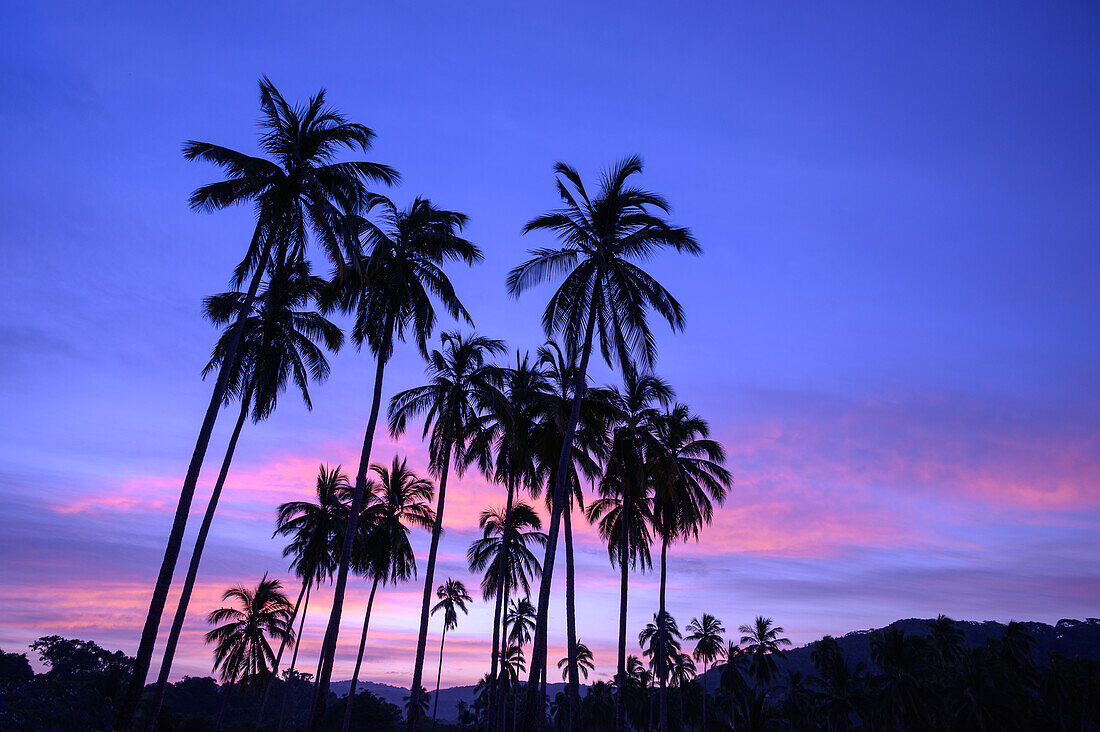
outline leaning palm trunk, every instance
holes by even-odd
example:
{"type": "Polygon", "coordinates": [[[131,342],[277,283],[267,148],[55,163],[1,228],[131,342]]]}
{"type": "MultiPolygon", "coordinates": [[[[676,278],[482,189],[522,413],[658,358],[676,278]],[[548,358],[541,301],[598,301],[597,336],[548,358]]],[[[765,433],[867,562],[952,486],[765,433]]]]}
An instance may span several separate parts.
{"type": "Polygon", "coordinates": [[[175,566],[183,540],[186,524],[198,479],[217,417],[224,398],[230,373],[234,367],[246,317],[250,311],[270,255],[272,237],[268,236],[233,331],[197,440],[181,491],[168,540],[132,669],[130,681],[116,721],[116,730],[127,732],[131,728],[144,688],[164,607],[169,593],[175,566]]]}
{"type": "Polygon", "coordinates": [[[565,492],[571,462],[573,442],[586,386],[586,373],[591,353],[595,322],[595,309],[590,303],[585,339],[576,378],[573,403],[565,430],[562,450],[557,468],[541,581],[532,654],[532,668],[526,692],[524,729],[542,730],[545,717],[539,694],[538,680],[546,661],[549,605],[557,538],[566,497],[565,492]]]}
{"type": "Polygon", "coordinates": [[[437,675],[437,683],[435,689],[435,695],[433,698],[432,725],[433,731],[435,726],[437,714],[440,685],[444,646],[447,627],[446,623],[444,623],[441,639],[437,675]]]}
{"type": "Polygon", "coordinates": [[[247,416],[253,390],[249,387],[242,399],[240,412],[229,441],[217,481],[211,495],[194,547],[161,664],[150,713],[146,727],[149,732],[153,732],[159,717],[168,680],[178,642],[186,616],[190,598],[194,587],[203,550],[230,466],[238,439],[247,416]]]}
{"type": "MultiPolygon", "coordinates": [[[[382,387],[388,344],[382,344],[378,350],[373,399],[365,434],[347,526],[345,532],[329,621],[321,651],[320,664],[307,726],[308,732],[319,732],[323,723],[332,669],[339,632],[339,628],[352,551],[365,492],[372,445],[381,403],[382,387]]],[[[393,318],[388,316],[385,328],[386,338],[391,340],[393,331],[393,318]]]]}
{"type": "MultiPolygon", "coordinates": [[[[299,622],[299,630],[294,645],[289,671],[293,672],[295,668],[306,614],[310,597],[312,584],[312,580],[304,580],[304,585],[306,592],[299,622]]],[[[284,689],[276,731],[281,732],[286,714],[291,682],[288,676],[284,689]]],[[[269,682],[265,695],[261,703],[257,726],[262,722],[264,706],[271,689],[271,680],[269,682]]]]}
{"type": "MultiPolygon", "coordinates": [[[[667,536],[662,535],[658,623],[658,673],[660,686],[659,691],[659,732],[667,732],[668,726],[667,695],[667,650],[666,630],[668,623],[666,612],[666,575],[668,541],[667,536]]],[[[683,694],[681,689],[681,702],[683,694]]]]}
{"type": "MultiPolygon", "coordinates": [[[[505,712],[503,694],[498,694],[499,687],[496,683],[498,661],[502,662],[503,650],[507,636],[503,628],[506,624],[507,604],[507,592],[505,579],[514,496],[514,482],[509,479],[504,523],[502,529],[501,545],[498,552],[497,573],[495,584],[498,601],[494,617],[494,630],[491,663],[490,698],[490,720],[500,719],[499,727],[503,729],[505,712]]],[[[494,730],[499,725],[493,724],[494,730]]]]}
{"type": "Polygon", "coordinates": [[[378,584],[378,577],[374,577],[373,583],[366,610],[360,644],[345,708],[342,726],[342,732],[347,732],[350,728],[352,708],[366,643],[372,607],[378,584]]]}
{"type": "Polygon", "coordinates": [[[571,521],[572,506],[568,505],[563,512],[566,555],[566,593],[568,690],[567,695],[569,707],[567,718],[567,729],[571,731],[576,722],[576,715],[579,709],[579,672],[577,660],[576,614],[575,599],[575,571],[573,549],[573,541],[571,521]]]}
{"type": "Polygon", "coordinates": [[[618,649],[618,685],[616,703],[616,732],[626,732],[625,707],[626,661],[626,629],[628,596],[629,514],[624,495],[624,502],[621,509],[620,524],[620,597],[619,620],[618,649]]]}
{"type": "MultiPolygon", "coordinates": [[[[448,474],[451,455],[451,445],[448,444],[444,451],[444,458],[442,462],[438,493],[435,523],[433,529],[425,575],[417,653],[414,664],[414,674],[410,694],[410,710],[418,709],[426,644],[431,601],[439,542],[441,536],[448,474]]],[[[407,725],[409,732],[413,730],[415,723],[414,714],[409,714],[407,725]]]]}

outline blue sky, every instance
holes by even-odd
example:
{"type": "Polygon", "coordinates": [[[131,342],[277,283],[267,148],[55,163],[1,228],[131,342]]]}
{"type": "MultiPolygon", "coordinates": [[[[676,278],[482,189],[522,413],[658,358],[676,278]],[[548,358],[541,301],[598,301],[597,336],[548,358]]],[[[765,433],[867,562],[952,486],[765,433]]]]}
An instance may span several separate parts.
{"type": "MultiPolygon", "coordinates": [[[[548,289],[508,300],[503,277],[540,238],[519,235],[524,221],[555,205],[551,165],[565,159],[590,178],[627,153],[645,156],[644,183],[671,199],[674,221],[690,226],[706,251],[700,260],[663,256],[647,264],[687,309],[688,328],[676,336],[659,326],[661,372],[727,443],[738,488],[702,544],[680,550],[678,617],[712,611],[733,627],[757,613],[773,615],[799,641],[940,610],[974,618],[1055,620],[1096,611],[1100,578],[1094,567],[1100,514],[1100,68],[1100,12],[1090,3],[751,5],[741,3],[521,5],[411,3],[114,5],[8,4],[0,12],[8,37],[0,49],[2,284],[0,291],[0,392],[8,417],[0,426],[0,523],[16,548],[0,567],[3,600],[20,608],[0,629],[6,651],[45,633],[71,631],[132,651],[179,484],[210,386],[197,377],[215,337],[198,313],[202,296],[223,290],[250,231],[249,210],[201,216],[187,209],[187,195],[218,172],[182,159],[180,145],[192,137],[255,151],[256,79],[266,73],[289,98],[303,99],[324,85],[331,103],[378,132],[368,159],[389,163],[404,175],[395,200],[421,195],[470,215],[469,236],[485,250],[485,263],[452,276],[480,330],[526,350],[542,342],[538,319],[548,289]],[[87,605],[111,608],[86,620],[87,605]]],[[[307,490],[317,462],[350,461],[367,415],[370,360],[348,348],[333,359],[333,378],[316,390],[313,414],[287,399],[274,419],[245,433],[233,485],[209,555],[206,601],[227,584],[285,570],[270,536],[272,507],[295,490],[307,490]]],[[[393,644],[379,652],[374,677],[406,684],[408,621],[397,592],[379,629],[393,644]]],[[[472,481],[445,545],[457,577],[473,513],[501,491],[472,481]]],[[[582,559],[595,611],[615,612],[614,576],[592,536],[582,559]]],[[[468,659],[453,665],[453,682],[480,676],[485,617],[467,626],[468,659]]],[[[386,394],[419,382],[420,359],[406,348],[391,367],[386,394]]],[[[631,632],[652,613],[652,576],[640,576],[631,632]]],[[[197,640],[180,657],[183,671],[203,673],[209,658],[197,640]]],[[[407,440],[390,448],[422,461],[421,447],[407,440]]],[[[612,634],[581,628],[596,646],[612,644],[612,634]]],[[[207,464],[221,456],[223,423],[207,464]]]]}

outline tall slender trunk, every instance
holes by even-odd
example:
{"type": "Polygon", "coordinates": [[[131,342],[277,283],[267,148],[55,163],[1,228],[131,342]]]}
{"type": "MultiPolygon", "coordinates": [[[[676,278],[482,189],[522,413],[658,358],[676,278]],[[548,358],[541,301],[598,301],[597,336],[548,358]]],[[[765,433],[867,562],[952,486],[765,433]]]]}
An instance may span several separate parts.
{"type": "Polygon", "coordinates": [[[591,354],[595,322],[595,310],[590,304],[584,344],[577,373],[572,407],[563,437],[563,443],[556,474],[551,513],[541,578],[532,655],[532,669],[526,692],[525,715],[525,730],[542,730],[545,714],[539,699],[539,691],[536,683],[546,659],[548,624],[548,615],[557,540],[565,498],[565,492],[571,462],[573,442],[586,386],[586,373],[591,354]]]}
{"type": "MultiPolygon", "coordinates": [[[[320,732],[324,718],[334,657],[339,634],[339,628],[351,557],[360,512],[363,504],[372,445],[381,403],[382,386],[385,366],[385,355],[389,350],[387,342],[379,348],[371,410],[366,429],[357,476],[340,558],[329,621],[321,651],[319,673],[315,686],[307,728],[311,732],[320,732]]],[[[386,339],[392,339],[393,327],[393,316],[387,316],[385,335],[386,339]]]]}
{"type": "Polygon", "coordinates": [[[491,668],[489,676],[488,691],[487,724],[487,729],[492,732],[496,732],[497,721],[496,708],[496,700],[499,689],[498,681],[498,664],[499,658],[498,651],[500,643],[500,621],[504,599],[504,593],[497,588],[494,601],[493,630],[491,650],[491,668]]]}
{"type": "Polygon", "coordinates": [[[572,528],[571,523],[572,503],[570,495],[567,504],[563,510],[564,530],[566,553],[566,605],[567,627],[567,669],[568,683],[567,696],[568,702],[567,729],[571,731],[575,724],[579,706],[579,674],[577,654],[576,616],[575,595],[575,572],[572,528]]]}
{"type": "Polygon", "coordinates": [[[345,708],[342,726],[342,732],[348,732],[351,721],[351,712],[365,648],[372,608],[379,580],[375,577],[372,583],[372,588],[369,596],[358,653],[345,708]]]}
{"type": "Polygon", "coordinates": [[[666,681],[667,671],[666,665],[667,661],[667,647],[666,628],[667,624],[666,607],[666,566],[668,541],[666,532],[662,531],[662,540],[660,566],[660,580],[658,626],[659,651],[658,666],[658,674],[660,678],[659,701],[659,732],[667,732],[668,727],[667,704],[667,685],[666,681]]]}
{"type": "MultiPolygon", "coordinates": [[[[274,662],[270,677],[265,685],[264,695],[262,696],[254,732],[259,732],[262,725],[264,713],[270,692],[278,676],[278,671],[283,653],[287,644],[287,640],[284,636],[280,643],[279,649],[274,662]]],[[[288,622],[288,626],[292,626],[294,621],[297,617],[308,587],[307,583],[303,582],[301,589],[293,610],[291,617],[288,622]]]]}
{"type": "Polygon", "coordinates": [[[680,693],[681,721],[681,730],[686,729],[685,718],[685,698],[686,690],[683,684],[681,684],[679,689],[680,693]]]}
{"type": "MultiPolygon", "coordinates": [[[[415,657],[413,679],[410,691],[410,710],[418,708],[423,669],[435,568],[439,542],[442,531],[447,481],[452,450],[449,444],[445,450],[441,470],[437,500],[436,517],[433,528],[425,577],[416,659],[415,657]]],[[[416,721],[410,713],[407,722],[407,731],[412,732],[416,721]]]]}
{"type": "Polygon", "coordinates": [[[161,711],[162,704],[176,649],[186,617],[189,602],[195,583],[204,547],[230,466],[238,439],[247,416],[253,390],[249,387],[242,399],[240,412],[229,441],[217,481],[212,492],[193,550],[188,569],[164,652],[148,720],[145,726],[148,732],[153,732],[161,711]]]}
{"type": "MultiPolygon", "coordinates": [[[[289,671],[293,672],[295,668],[307,611],[312,587],[312,580],[305,580],[306,593],[299,623],[299,628],[297,637],[296,637],[289,671]]],[[[291,682],[289,676],[285,685],[284,683],[284,691],[279,714],[276,732],[281,732],[285,717],[290,692],[291,682]]],[[[263,705],[261,703],[260,720],[262,720],[263,705]]]]}
{"type": "MultiPolygon", "coordinates": [[[[501,589],[502,607],[503,611],[499,619],[500,625],[500,639],[499,654],[501,669],[501,675],[505,676],[503,671],[508,643],[507,630],[508,626],[507,617],[507,610],[510,594],[509,587],[507,583],[501,589]]],[[[498,722],[497,729],[501,732],[506,729],[506,691],[503,685],[498,685],[497,690],[498,722]]],[[[514,685],[509,679],[509,687],[513,687],[513,694],[518,693],[518,680],[514,685]]]]}
{"type": "Polygon", "coordinates": [[[246,317],[250,311],[270,255],[271,241],[270,236],[264,246],[260,260],[253,276],[229,343],[196,443],[181,491],[164,555],[152,595],[126,694],[120,707],[115,726],[119,732],[130,732],[143,692],[164,607],[166,603],[200,471],[227,386],[229,375],[235,363],[246,317]]]}
{"type": "Polygon", "coordinates": [[[503,664],[503,650],[507,642],[506,635],[502,629],[499,639],[497,629],[506,627],[507,603],[506,570],[510,539],[511,524],[515,490],[514,481],[509,480],[508,484],[504,524],[502,528],[501,545],[498,555],[496,585],[498,598],[502,598],[503,603],[498,603],[494,619],[494,631],[491,664],[492,681],[490,687],[490,699],[491,719],[501,718],[500,725],[503,726],[504,704],[498,686],[495,682],[498,662],[503,664]]]}
{"type": "Polygon", "coordinates": [[[437,683],[435,689],[435,695],[433,699],[432,728],[434,730],[437,715],[439,691],[440,690],[441,674],[445,638],[447,630],[446,621],[442,630],[437,675],[437,683]]]}
{"type": "Polygon", "coordinates": [[[620,595],[618,649],[618,691],[616,701],[616,732],[626,732],[625,708],[626,660],[626,638],[628,594],[629,520],[629,511],[626,505],[627,498],[624,494],[620,527],[620,595]]]}

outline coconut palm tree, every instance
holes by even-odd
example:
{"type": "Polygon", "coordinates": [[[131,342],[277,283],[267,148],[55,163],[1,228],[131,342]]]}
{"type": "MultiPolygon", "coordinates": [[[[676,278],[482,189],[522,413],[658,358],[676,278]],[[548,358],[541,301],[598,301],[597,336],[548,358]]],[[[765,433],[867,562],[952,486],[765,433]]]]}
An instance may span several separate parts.
{"type": "Polygon", "coordinates": [[[227,172],[228,179],[199,187],[189,199],[192,209],[209,212],[241,204],[254,204],[258,219],[249,246],[233,277],[237,287],[249,280],[238,321],[229,341],[182,487],[169,537],[141,636],[126,696],[119,708],[116,727],[124,732],[129,730],[143,692],[163,609],[168,595],[197,482],[219,409],[222,405],[247,316],[269,261],[302,258],[310,230],[336,268],[344,267],[349,240],[340,233],[338,209],[353,209],[367,199],[366,180],[393,184],[399,177],[389,166],[365,162],[336,162],[335,155],[342,150],[368,150],[375,134],[366,126],[348,121],[344,116],[326,105],[324,89],[312,97],[306,106],[290,105],[267,78],[260,79],[261,132],[260,145],[269,158],[253,156],[211,143],[190,141],[183,146],[186,159],[210,162],[227,172]]]}
{"type": "Polygon", "coordinates": [[[647,623],[639,633],[638,641],[643,650],[643,654],[649,661],[649,667],[655,678],[660,673],[669,673],[670,662],[680,653],[680,641],[682,636],[674,617],[667,613],[656,613],[651,622],[647,623]],[[665,659],[659,658],[663,651],[665,659]]]}
{"type": "MultiPolygon", "coordinates": [[[[318,732],[322,725],[356,531],[366,489],[368,466],[382,398],[382,386],[385,366],[392,355],[396,340],[413,339],[423,355],[427,356],[427,341],[435,328],[436,318],[433,296],[452,317],[472,322],[442,267],[449,262],[463,262],[469,265],[481,260],[481,252],[474,244],[458,236],[467,219],[464,214],[437,208],[426,199],[418,198],[404,210],[385,197],[374,196],[369,210],[347,216],[347,225],[360,238],[363,255],[361,267],[338,273],[325,300],[326,304],[354,314],[352,338],[358,348],[365,343],[376,358],[373,396],[352,497],[351,507],[336,575],[333,604],[321,653],[321,663],[307,730],[318,732]],[[377,223],[368,218],[372,211],[380,211],[377,223]]],[[[413,697],[419,692],[420,683],[413,685],[413,697]]]]}
{"type": "Polygon", "coordinates": [[[343,732],[350,728],[352,704],[355,695],[366,642],[373,603],[379,583],[398,583],[406,581],[417,574],[415,556],[410,540],[410,527],[428,529],[434,524],[435,518],[431,503],[435,489],[429,480],[417,476],[407,465],[407,461],[395,455],[390,466],[375,464],[371,466],[379,481],[367,483],[371,499],[366,501],[359,524],[362,528],[353,553],[353,565],[357,574],[371,578],[371,590],[366,609],[360,642],[342,725],[343,732]]]}
{"type": "Polygon", "coordinates": [[[234,600],[237,607],[222,607],[210,613],[207,619],[210,624],[217,626],[205,635],[206,644],[214,644],[214,671],[218,671],[226,688],[226,696],[216,725],[220,728],[230,690],[234,684],[250,683],[263,684],[273,668],[274,656],[269,639],[292,641],[294,636],[292,624],[292,606],[282,590],[282,582],[277,579],[268,579],[266,573],[255,589],[237,585],[225,591],[222,600],[234,600]]]}
{"type": "MultiPolygon", "coordinates": [[[[276,529],[273,535],[288,536],[290,540],[283,550],[283,556],[292,558],[290,568],[301,581],[305,593],[299,620],[299,629],[296,636],[289,670],[293,672],[296,666],[303,627],[312,588],[332,579],[342,542],[342,534],[347,522],[346,514],[352,488],[348,479],[339,466],[331,469],[321,464],[315,486],[315,501],[294,501],[281,504],[277,510],[276,529]]],[[[288,684],[284,689],[277,728],[281,730],[285,717],[289,693],[288,684]]],[[[264,709],[273,684],[273,678],[265,690],[257,720],[257,726],[262,723],[264,709]]],[[[277,659],[281,658],[285,643],[280,649],[277,659]]]]}
{"type": "MultiPolygon", "coordinates": [[[[517,601],[513,601],[506,618],[509,628],[507,641],[510,646],[518,650],[521,658],[524,646],[530,641],[535,622],[536,610],[528,598],[524,597],[517,601]]],[[[513,732],[518,724],[518,711],[519,695],[515,692],[513,702],[513,732]]]]}
{"type": "MultiPolygon", "coordinates": [[[[652,451],[647,469],[655,476],[654,507],[655,527],[661,541],[660,568],[659,612],[664,613],[666,608],[667,556],[670,543],[679,539],[698,538],[702,527],[712,520],[714,504],[723,504],[732,478],[722,464],[725,459],[725,451],[719,443],[709,438],[709,426],[705,420],[693,414],[686,405],[678,403],[655,420],[655,430],[660,449],[652,451]]],[[[667,730],[666,672],[658,667],[657,672],[660,682],[659,726],[662,731],[667,730]]],[[[662,660],[671,654],[662,652],[656,657],[662,660]]]]}
{"type": "MultiPolygon", "coordinates": [[[[564,274],[563,281],[544,310],[543,325],[548,337],[560,332],[568,348],[579,355],[572,392],[573,400],[554,482],[551,514],[531,666],[534,683],[545,664],[548,609],[558,534],[568,484],[572,445],[586,384],[589,360],[597,335],[602,356],[610,364],[637,356],[649,367],[655,359],[656,345],[646,317],[650,308],[667,320],[674,330],[684,326],[682,306],[654,279],[635,263],[666,247],[689,254],[700,254],[700,247],[687,229],[673,226],[660,216],[670,209],[663,197],[631,185],[631,177],[642,172],[642,161],[634,155],[613,166],[602,179],[599,191],[590,198],[576,169],[560,162],[555,167],[557,189],[564,206],[528,221],[523,232],[550,231],[559,238],[561,246],[533,249],[531,258],[511,271],[507,282],[510,293],[516,296],[536,285],[564,274]]],[[[526,727],[542,727],[544,717],[537,683],[527,684],[526,727]]]]}
{"type": "Polygon", "coordinates": [[[711,615],[705,613],[699,618],[693,618],[686,627],[688,633],[686,640],[695,642],[693,653],[694,658],[703,662],[704,666],[703,681],[703,717],[705,726],[707,718],[707,678],[706,674],[708,667],[722,656],[725,628],[719,620],[711,615]]]}
{"type": "MultiPolygon", "coordinates": [[[[533,439],[540,415],[541,402],[536,398],[547,389],[544,373],[530,364],[528,356],[517,353],[515,367],[500,370],[500,385],[492,387],[485,394],[482,413],[471,427],[470,454],[488,478],[506,486],[507,492],[502,533],[505,544],[501,551],[507,556],[511,534],[512,510],[517,488],[537,486],[538,464],[533,439]]],[[[501,627],[502,616],[508,609],[504,575],[505,564],[497,564],[498,572],[490,678],[495,680],[498,657],[507,643],[506,635],[497,632],[501,627]]],[[[490,686],[490,718],[503,717],[503,707],[499,706],[495,686],[490,686]]]]}
{"type": "Polygon", "coordinates": [[[680,705],[680,729],[686,729],[685,720],[685,698],[690,684],[696,677],[696,667],[692,655],[685,653],[676,653],[671,655],[669,660],[670,670],[670,681],[679,689],[680,705]]]}
{"type": "MultiPolygon", "coordinates": [[[[672,388],[657,376],[639,372],[631,362],[622,364],[623,388],[612,390],[611,402],[615,415],[610,447],[598,488],[601,498],[590,504],[587,513],[589,521],[598,524],[601,537],[607,542],[611,561],[620,567],[619,675],[625,674],[626,648],[626,626],[629,567],[638,565],[643,571],[651,567],[650,548],[653,540],[652,481],[646,470],[647,457],[660,449],[655,430],[661,407],[667,405],[672,397],[672,388]]],[[[617,706],[617,725],[620,730],[625,729],[625,701],[620,694],[617,706]]]]}
{"type": "Polygon", "coordinates": [[[406,718],[414,723],[422,719],[425,715],[430,702],[430,696],[425,688],[421,687],[418,694],[411,694],[404,697],[405,705],[406,718]]]}
{"type": "MultiPolygon", "coordinates": [[[[594,670],[594,664],[593,655],[589,647],[578,639],[576,645],[576,657],[578,672],[586,680],[588,679],[590,672],[594,670]]],[[[569,677],[569,668],[570,658],[568,655],[557,662],[557,666],[562,672],[563,681],[567,681],[569,677]]]]}
{"type": "Polygon", "coordinates": [[[790,640],[782,636],[784,628],[773,625],[773,619],[757,616],[752,624],[740,625],[739,630],[742,634],[740,643],[745,645],[744,651],[748,656],[751,675],[758,684],[767,685],[773,682],[779,673],[775,658],[784,656],[782,648],[791,645],[790,640]]]}
{"type": "MultiPolygon", "coordinates": [[[[509,525],[505,528],[506,520],[505,509],[485,509],[479,516],[479,525],[482,529],[482,537],[471,544],[466,553],[471,572],[484,572],[481,585],[484,600],[496,599],[498,610],[494,616],[494,623],[499,624],[502,620],[499,608],[506,603],[511,592],[521,588],[525,596],[530,594],[530,581],[542,570],[537,557],[531,546],[544,544],[546,535],[541,532],[541,519],[529,504],[520,501],[513,508],[509,525]],[[504,585],[499,583],[503,566],[504,585]]],[[[507,628],[494,630],[494,640],[507,637],[507,628]]],[[[500,709],[493,709],[494,699],[490,696],[490,721],[498,719],[492,713],[499,713],[500,709]]],[[[494,694],[494,682],[490,680],[490,695],[494,694]]]]}
{"type": "MultiPolygon", "coordinates": [[[[344,341],[339,328],[318,313],[304,310],[323,286],[323,279],[311,276],[307,261],[284,261],[272,267],[266,287],[253,302],[252,311],[245,319],[236,361],[230,373],[226,395],[240,398],[241,407],[195,543],[162,660],[147,727],[152,732],[156,724],[205,545],[243,425],[250,409],[254,423],[263,420],[274,411],[279,395],[292,379],[308,409],[312,407],[308,387],[310,380],[321,382],[327,378],[330,369],[323,349],[337,351],[344,341]]],[[[245,295],[237,292],[209,297],[204,305],[208,319],[227,328],[216,344],[213,355],[203,372],[204,376],[220,368],[226,357],[245,295]]],[[[294,610],[303,600],[300,594],[294,610]]]]}
{"type": "Polygon", "coordinates": [[[391,434],[396,437],[404,433],[411,418],[424,414],[423,437],[430,435],[429,450],[432,471],[438,476],[436,522],[433,528],[426,569],[418,641],[411,689],[419,689],[421,685],[432,587],[444,512],[447,480],[452,460],[460,476],[468,464],[467,449],[470,430],[490,389],[500,382],[499,370],[486,359],[504,351],[504,344],[500,341],[476,335],[463,336],[456,332],[443,333],[441,350],[433,350],[428,359],[428,384],[401,392],[392,398],[389,410],[389,423],[391,434]]]}
{"type": "MultiPolygon", "coordinates": [[[[566,596],[567,660],[572,659],[566,666],[568,711],[566,727],[571,728],[575,723],[580,704],[575,592],[575,568],[572,525],[572,514],[574,507],[584,512],[584,498],[581,483],[582,477],[591,483],[598,479],[601,467],[598,461],[607,448],[608,424],[612,416],[611,393],[609,389],[586,387],[574,435],[572,464],[566,496],[567,505],[562,511],[566,553],[566,596]]],[[[556,479],[555,475],[573,402],[571,393],[576,380],[575,354],[566,355],[558,344],[551,340],[538,350],[538,362],[544,373],[547,390],[534,396],[540,402],[542,415],[535,427],[532,441],[537,457],[538,478],[535,485],[547,485],[548,513],[553,514],[553,487],[556,479]]]]}
{"type": "Polygon", "coordinates": [[[436,593],[439,600],[432,608],[431,612],[432,616],[441,611],[444,613],[444,622],[441,637],[437,678],[432,714],[433,726],[437,715],[438,702],[445,637],[447,632],[457,627],[458,621],[458,611],[468,615],[467,603],[473,602],[462,581],[449,578],[437,588],[436,593]]]}
{"type": "Polygon", "coordinates": [[[929,623],[930,639],[933,652],[941,669],[945,669],[957,663],[962,654],[965,639],[965,635],[958,622],[940,613],[937,618],[929,623]]]}

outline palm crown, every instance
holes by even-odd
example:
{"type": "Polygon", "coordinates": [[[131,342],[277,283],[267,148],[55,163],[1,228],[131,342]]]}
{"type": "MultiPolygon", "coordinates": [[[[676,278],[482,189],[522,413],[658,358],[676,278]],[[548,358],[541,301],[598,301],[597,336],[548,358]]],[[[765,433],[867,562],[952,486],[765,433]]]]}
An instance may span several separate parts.
{"type": "Polygon", "coordinates": [[[588,319],[593,317],[602,355],[608,363],[624,362],[635,356],[649,367],[655,362],[656,344],[646,319],[646,310],[653,309],[675,329],[683,328],[683,308],[663,286],[633,262],[645,260],[664,247],[692,254],[700,253],[700,247],[687,229],[673,226],[660,216],[669,212],[669,205],[661,195],[630,185],[630,177],[643,171],[641,158],[632,155],[615,165],[602,177],[598,193],[590,199],[577,170],[562,162],[555,165],[558,192],[564,206],[530,220],[524,228],[524,233],[541,230],[552,231],[561,241],[561,247],[532,249],[532,257],[509,273],[508,288],[515,297],[529,287],[564,274],[564,280],[551,298],[541,320],[548,336],[560,331],[567,343],[577,344],[584,340],[588,319]]]}
{"type": "Polygon", "coordinates": [[[293,607],[281,590],[281,582],[277,579],[268,579],[266,574],[255,589],[237,585],[225,591],[222,600],[234,600],[237,607],[224,607],[211,612],[207,622],[218,626],[205,635],[206,642],[214,644],[214,670],[220,670],[223,681],[230,683],[244,681],[262,681],[274,665],[275,656],[269,640],[292,642],[294,635],[291,625],[293,607]]]}
{"type": "Polygon", "coordinates": [[[471,598],[465,586],[461,581],[450,578],[437,588],[436,594],[439,600],[433,607],[431,611],[433,615],[440,611],[444,613],[444,628],[450,630],[457,627],[459,609],[464,614],[468,614],[467,603],[471,602],[471,598]]]}
{"type": "Polygon", "coordinates": [[[430,529],[435,520],[435,513],[430,504],[435,489],[429,480],[417,476],[407,466],[407,461],[395,455],[390,466],[375,464],[371,466],[379,482],[368,484],[369,498],[365,502],[357,528],[357,540],[352,559],[356,573],[378,579],[383,583],[405,581],[416,574],[415,556],[409,537],[409,526],[430,529]]]}
{"type": "Polygon", "coordinates": [[[541,571],[541,565],[529,545],[544,545],[547,537],[541,531],[541,519],[529,504],[519,502],[513,507],[507,542],[503,536],[505,527],[504,509],[487,509],[480,514],[479,523],[483,531],[482,537],[472,543],[467,552],[467,558],[472,571],[485,572],[481,583],[483,598],[488,599],[496,596],[498,574],[503,563],[505,590],[511,591],[521,587],[526,595],[530,593],[530,579],[541,571]]]}
{"type": "Polygon", "coordinates": [[[331,578],[335,571],[347,522],[348,504],[352,487],[339,465],[332,469],[322,465],[319,470],[315,488],[315,501],[292,501],[281,504],[277,510],[275,535],[289,536],[290,540],[283,551],[283,557],[293,557],[290,568],[303,580],[317,583],[331,578]]]}

